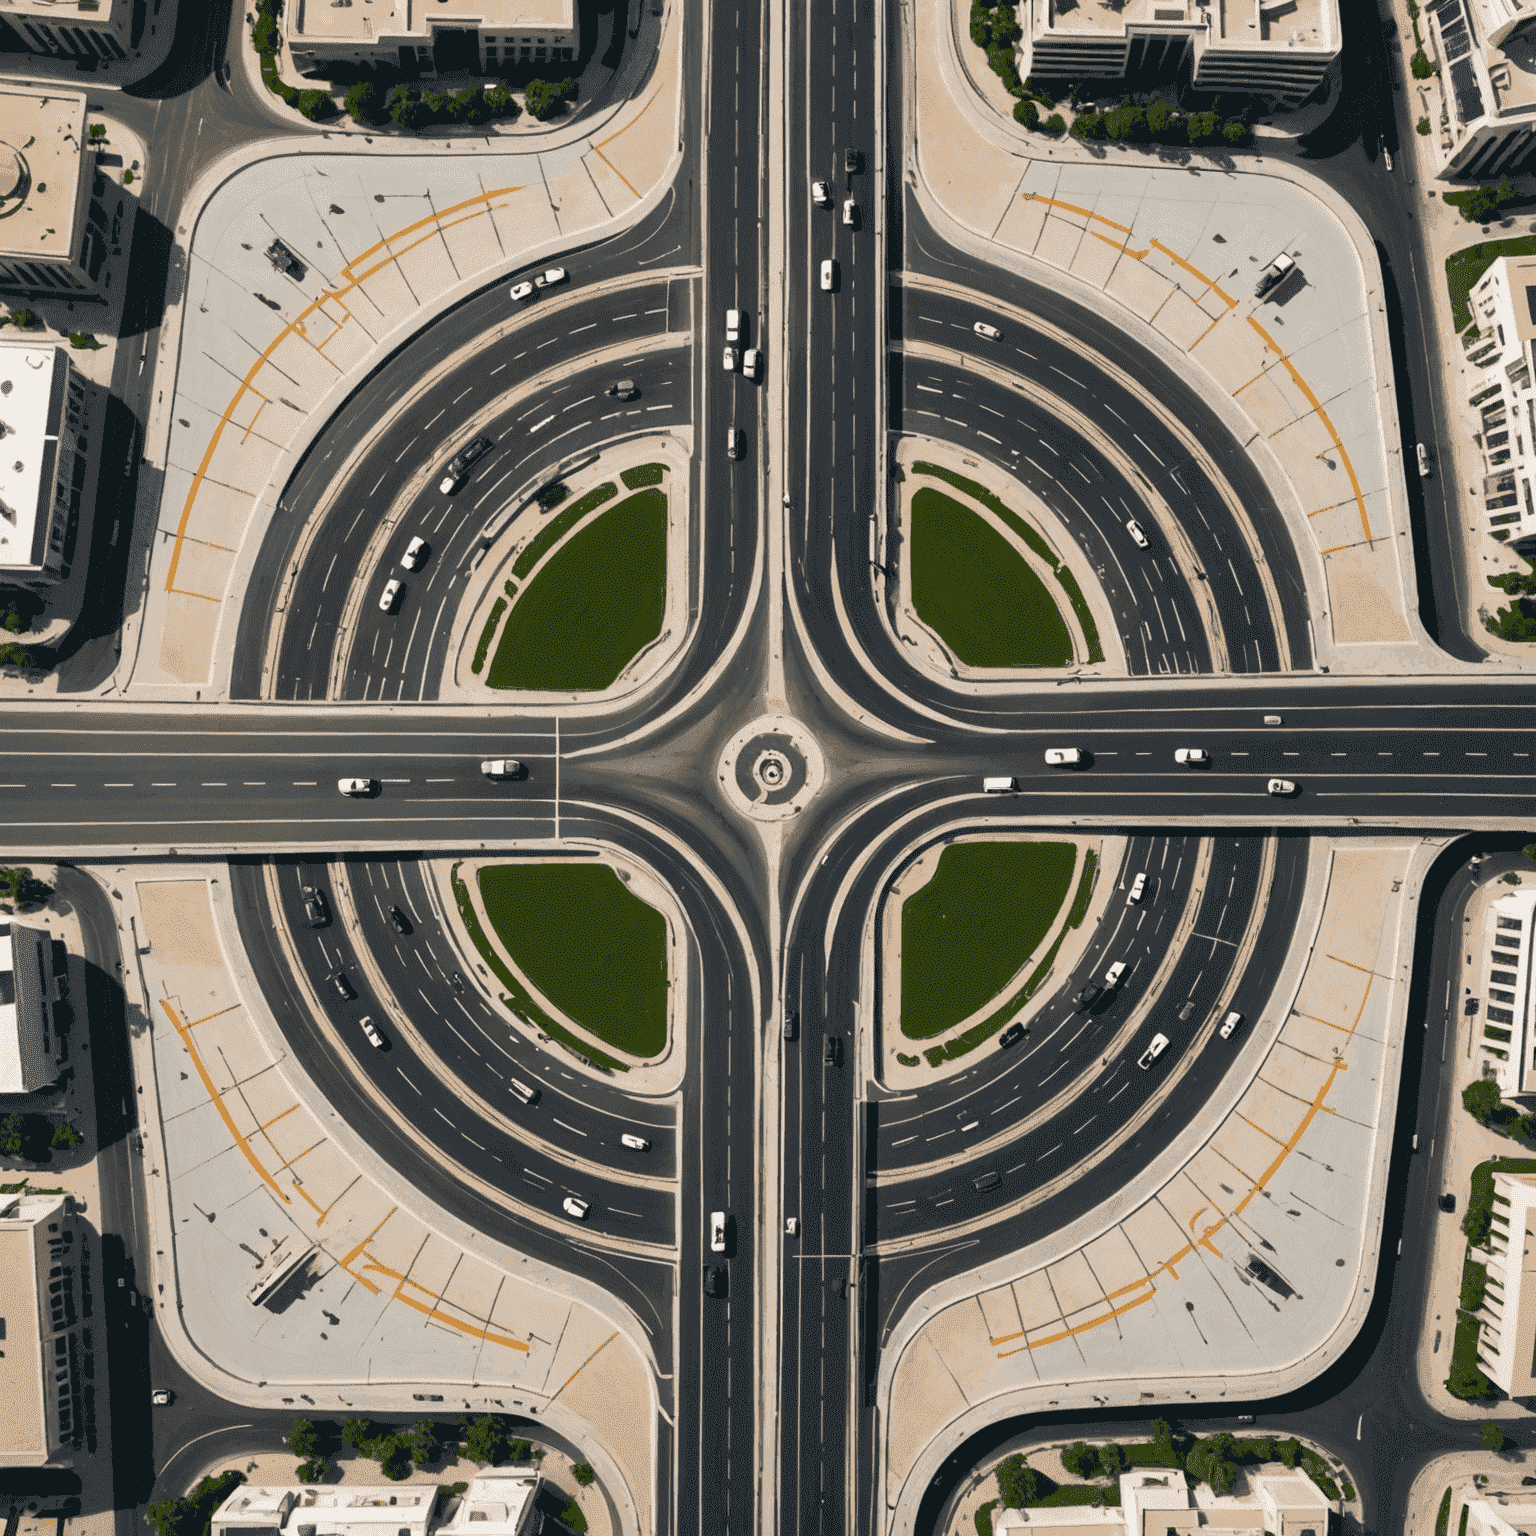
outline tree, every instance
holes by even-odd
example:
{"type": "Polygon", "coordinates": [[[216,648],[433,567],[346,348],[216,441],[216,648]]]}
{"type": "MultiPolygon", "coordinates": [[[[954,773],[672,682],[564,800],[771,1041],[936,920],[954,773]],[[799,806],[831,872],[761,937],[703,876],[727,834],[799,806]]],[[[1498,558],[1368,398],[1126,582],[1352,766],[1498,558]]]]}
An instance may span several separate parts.
{"type": "MultiPolygon", "coordinates": [[[[46,902],[52,895],[52,888],[35,877],[31,868],[24,866],[0,866],[0,910],[10,912],[17,907],[46,902]]],[[[0,646],[0,654],[6,647],[0,646]]]]}
{"type": "Polygon", "coordinates": [[[1012,112],[1014,120],[1026,128],[1032,130],[1038,127],[1040,119],[1039,111],[1034,101],[1026,98],[1016,102],[1012,112]]]}
{"type": "Polygon", "coordinates": [[[314,121],[326,120],[336,115],[336,106],[329,93],[318,89],[307,89],[299,92],[292,103],[307,120],[314,121]]]}
{"type": "Polygon", "coordinates": [[[515,119],[520,113],[521,109],[509,89],[503,84],[498,83],[484,89],[483,98],[487,109],[492,117],[500,119],[515,119]]]}
{"type": "Polygon", "coordinates": [[[509,1441],[506,1448],[506,1459],[510,1462],[516,1464],[522,1464],[527,1462],[531,1459],[533,1447],[528,1439],[516,1438],[509,1441]]]}
{"type": "Polygon", "coordinates": [[[1192,145],[1208,142],[1216,137],[1218,130],[1218,117],[1214,111],[1191,113],[1185,120],[1188,143],[1192,145]]]}
{"type": "Polygon", "coordinates": [[[462,1417],[460,1422],[464,1435],[462,1449],[465,1457],[478,1463],[497,1465],[505,1458],[507,1448],[505,1431],[497,1417],[487,1414],[474,1418],[462,1417]]]}
{"type": "Polygon", "coordinates": [[[561,481],[555,481],[543,487],[538,494],[538,503],[542,511],[551,510],[565,500],[569,494],[569,488],[561,481]]]}
{"type": "Polygon", "coordinates": [[[1529,614],[1524,602],[1516,602],[1496,610],[1495,615],[1484,621],[1487,631],[1503,639],[1520,642],[1536,640],[1536,619],[1529,614]]]}
{"type": "Polygon", "coordinates": [[[381,1474],[390,1481],[401,1481],[411,1473],[410,1447],[405,1437],[398,1434],[390,1434],[375,1442],[372,1448],[378,1462],[381,1474]]]}
{"type": "Polygon", "coordinates": [[[1172,107],[1165,101],[1157,99],[1149,103],[1146,109],[1146,119],[1149,132],[1154,136],[1163,134],[1168,129],[1173,116],[1172,107]]]}
{"type": "Polygon", "coordinates": [[[1250,136],[1250,131],[1247,125],[1239,119],[1230,119],[1222,126],[1222,136],[1229,145],[1240,145],[1247,142],[1250,136]]]}
{"type": "Polygon", "coordinates": [[[411,1459],[419,1466],[429,1464],[436,1460],[439,1452],[439,1441],[436,1427],[429,1418],[421,1418],[404,1435],[411,1459]]]}
{"type": "Polygon", "coordinates": [[[53,1126],[50,1143],[53,1148],[64,1150],[73,1150],[81,1145],[84,1138],[78,1129],[68,1121],[61,1121],[53,1126]]]}
{"type": "Polygon", "coordinates": [[[204,1476],[187,1497],[160,1501],[149,1505],[146,1514],[147,1521],[156,1536],[197,1536],[208,1524],[212,1513],[229,1495],[233,1489],[246,1481],[243,1474],[235,1470],[228,1470],[216,1477],[204,1476]]]}
{"type": "Polygon", "coordinates": [[[1431,131],[1429,120],[1427,117],[1420,117],[1416,123],[1416,132],[1422,136],[1428,136],[1431,131]]]}
{"type": "Polygon", "coordinates": [[[351,86],[346,93],[344,100],[344,108],[358,125],[367,126],[379,123],[385,115],[378,87],[372,80],[361,80],[351,86]]]}
{"type": "Polygon", "coordinates": [[[30,328],[35,322],[35,313],[28,308],[23,307],[11,311],[11,322],[18,327],[23,329],[30,328]]]}
{"type": "Polygon", "coordinates": [[[1415,79],[1428,79],[1436,73],[1436,69],[1429,59],[1424,49],[1420,46],[1412,56],[1410,62],[1410,69],[1415,79]]]}
{"type": "Polygon", "coordinates": [[[1040,1476],[1027,1462],[1021,1453],[1013,1453],[1004,1460],[998,1469],[997,1477],[1001,1501],[1006,1508],[1020,1509],[1028,1506],[1039,1494],[1040,1476]]]}
{"type": "Polygon", "coordinates": [[[1206,1438],[1198,1439],[1188,1453],[1184,1469],[1191,1480],[1203,1480],[1209,1483],[1214,1493],[1228,1493],[1235,1484],[1236,1468],[1232,1459],[1235,1444],[1230,1433],[1221,1432],[1206,1438]]]}
{"type": "Polygon", "coordinates": [[[590,1486],[595,1480],[595,1473],[593,1468],[585,1462],[574,1464],[571,1469],[573,1479],[581,1486],[590,1486]]]}
{"type": "Polygon", "coordinates": [[[1070,131],[1071,136],[1082,139],[1097,138],[1104,119],[1098,113],[1090,111],[1085,113],[1081,113],[1075,118],[1070,131]]]}
{"type": "Polygon", "coordinates": [[[1480,1425],[1479,1432],[1484,1445],[1491,1451],[1497,1453],[1503,1449],[1506,1437],[1502,1429],[1496,1422],[1486,1421],[1480,1425]]]}
{"type": "Polygon", "coordinates": [[[1277,1459],[1288,1468],[1294,1468],[1297,1464],[1300,1454],[1300,1443],[1295,1437],[1275,1442],[1275,1454],[1277,1459]]]}
{"type": "Polygon", "coordinates": [[[320,1448],[320,1434],[312,1422],[304,1417],[298,1417],[293,1422],[285,1441],[288,1450],[294,1455],[304,1460],[312,1459],[320,1448]]]}
{"type": "Polygon", "coordinates": [[[1173,1427],[1170,1422],[1162,1418],[1155,1418],[1152,1422],[1152,1430],[1154,1443],[1161,1450],[1171,1454],[1173,1448],[1173,1427]]]}
{"type": "Polygon", "coordinates": [[[1146,111],[1140,106],[1131,102],[1124,102],[1103,117],[1103,129],[1105,136],[1112,140],[1134,142],[1144,140],[1147,136],[1146,111]]]}
{"type": "Polygon", "coordinates": [[[1045,123],[1044,128],[1046,132],[1054,134],[1061,134],[1066,128],[1065,120],[1060,113],[1052,113],[1045,123]]]}
{"type": "Polygon", "coordinates": [[[329,1463],[319,1458],[300,1462],[295,1470],[296,1476],[301,1483],[324,1483],[330,1475],[331,1468],[329,1463]]]}
{"type": "Polygon", "coordinates": [[[390,116],[395,126],[408,131],[415,131],[427,125],[433,118],[430,109],[419,96],[402,94],[394,98],[390,105],[390,116]]]}
{"type": "Polygon", "coordinates": [[[25,1123],[21,1115],[13,1113],[0,1120],[0,1156],[13,1157],[20,1157],[25,1143],[25,1123]]]}
{"type": "Polygon", "coordinates": [[[1081,1479],[1091,1479],[1099,1474],[1099,1456],[1096,1448],[1080,1440],[1062,1450],[1061,1456],[1062,1462],[1068,1472],[1081,1479]]]}
{"type": "Polygon", "coordinates": [[[1498,1084],[1489,1079],[1481,1078],[1466,1086],[1462,1093],[1463,1108],[1480,1123],[1486,1125],[1503,1104],[1498,1084]]]}
{"type": "Polygon", "coordinates": [[[376,1428],[371,1420],[365,1417],[353,1417],[346,1420],[342,1427],[341,1438],[344,1444],[360,1454],[367,1454],[364,1448],[372,1443],[377,1437],[376,1428]]]}
{"type": "Polygon", "coordinates": [[[555,82],[534,79],[528,83],[524,93],[526,109],[536,120],[546,121],[560,111],[566,101],[575,99],[578,91],[578,83],[574,78],[568,77],[563,80],[555,82]]]}

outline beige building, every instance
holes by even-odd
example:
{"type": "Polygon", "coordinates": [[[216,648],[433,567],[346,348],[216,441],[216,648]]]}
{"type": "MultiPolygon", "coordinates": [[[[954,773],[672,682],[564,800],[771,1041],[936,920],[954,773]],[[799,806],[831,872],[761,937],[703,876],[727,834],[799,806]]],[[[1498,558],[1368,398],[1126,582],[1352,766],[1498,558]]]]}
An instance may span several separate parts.
{"type": "Polygon", "coordinates": [[[450,1504],[448,1519],[433,1521],[437,1490],[431,1485],[253,1487],[238,1487],[212,1515],[210,1536],[361,1536],[432,1536],[439,1532],[459,1536],[528,1536],[538,1525],[536,1503],[540,1480],[538,1473],[502,1469],[485,1471],[472,1480],[464,1496],[450,1504]]]}
{"type": "Polygon", "coordinates": [[[16,1094],[37,1091],[59,1075],[59,1045],[51,1012],[56,988],[53,982],[51,940],[46,932],[0,920],[0,1093],[16,1094]]]}
{"type": "Polygon", "coordinates": [[[83,1263],[83,1251],[65,1196],[0,1196],[0,1318],[4,1341],[0,1354],[0,1469],[66,1464],[83,1433],[81,1394],[87,1375],[80,1311],[86,1295],[79,1271],[83,1263]]]}
{"type": "Polygon", "coordinates": [[[63,346],[0,341],[0,422],[5,447],[0,453],[0,580],[42,589],[67,575],[66,555],[79,517],[87,480],[91,443],[84,383],[63,346]]]}
{"type": "Polygon", "coordinates": [[[41,54],[111,62],[125,58],[130,50],[133,0],[0,0],[0,17],[31,51],[41,54]]]}
{"type": "Polygon", "coordinates": [[[1022,0],[1018,13],[1022,30],[1020,74],[1057,78],[1175,77],[1190,54],[1192,86],[1202,92],[1235,92],[1263,97],[1279,107],[1295,107],[1317,87],[1341,48],[1338,0],[1157,0],[1022,0]]]}
{"type": "Polygon", "coordinates": [[[76,299],[100,299],[96,281],[106,254],[106,244],[87,218],[94,168],[85,152],[87,103],[83,95],[0,86],[0,295],[7,298],[55,296],[76,299]]]}
{"type": "MultiPolygon", "coordinates": [[[[1536,891],[1516,890],[1490,903],[1483,939],[1481,969],[1484,1022],[1477,1034],[1483,1074],[1497,1083],[1502,1096],[1509,1101],[1536,1092],[1536,998],[1532,997],[1533,953],[1536,949],[1536,891]]],[[[1526,495],[1533,473],[1528,462],[1519,466],[1518,475],[1526,495]]],[[[1520,433],[1530,433],[1530,425],[1521,424],[1520,433]]]]}
{"type": "Polygon", "coordinates": [[[512,63],[567,63],[574,60],[580,37],[573,0],[288,0],[283,17],[284,34],[295,69],[323,74],[331,64],[387,65],[425,74],[484,73],[512,63]]]}
{"type": "Polygon", "coordinates": [[[1495,261],[1472,289],[1468,299],[1477,333],[1462,339],[1467,362],[1476,370],[1467,401],[1478,412],[1484,472],[1481,490],[1490,532],[1503,533],[1515,548],[1536,540],[1536,399],[1532,386],[1532,360],[1536,353],[1536,258],[1503,258],[1495,261]]]}
{"type": "Polygon", "coordinates": [[[1448,179],[1487,180],[1515,171],[1536,150],[1536,33],[1530,28],[1536,13],[1522,11],[1519,0],[1433,0],[1423,13],[1440,64],[1448,122],[1435,125],[1442,162],[1439,176],[1448,179]]]}
{"type": "Polygon", "coordinates": [[[1478,1315],[1481,1328],[1478,1347],[1478,1364],[1488,1378],[1510,1397],[1525,1397],[1536,1391],[1536,1243],[1532,1237],[1532,1209],[1536,1204],[1536,1177],[1495,1172],[1492,1218],[1488,1240],[1487,1289],[1478,1315]],[[1526,1275],[1532,1275],[1532,1294],[1525,1293],[1526,1275]]]}
{"type": "Polygon", "coordinates": [[[1191,1536],[1204,1532],[1214,1536],[1328,1536],[1330,1503],[1303,1470],[1278,1467],[1247,1473],[1248,1494],[1217,1496],[1205,1485],[1190,1486],[1183,1472],[1173,1469],[1140,1470],[1119,1476],[1121,1507],[1094,1508],[1081,1506],[1001,1511],[992,1519],[995,1533],[1039,1533],[1043,1536],[1191,1536]]]}
{"type": "Polygon", "coordinates": [[[1460,1492],[1467,1515],[1464,1536],[1536,1536],[1536,1502],[1529,1500],[1510,1500],[1504,1497],[1482,1493],[1471,1487],[1464,1487],[1460,1492]]]}

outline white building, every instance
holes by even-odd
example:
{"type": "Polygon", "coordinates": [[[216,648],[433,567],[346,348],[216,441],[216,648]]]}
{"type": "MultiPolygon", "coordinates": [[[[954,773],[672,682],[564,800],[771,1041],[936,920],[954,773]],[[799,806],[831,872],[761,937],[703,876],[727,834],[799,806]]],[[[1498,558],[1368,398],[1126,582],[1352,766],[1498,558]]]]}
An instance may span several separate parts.
{"type": "Polygon", "coordinates": [[[65,1464],[82,1434],[81,1390],[86,1374],[80,1310],[86,1295],[78,1272],[84,1258],[65,1196],[0,1196],[0,1333],[5,1341],[0,1352],[0,1469],[65,1464]]]}
{"type": "Polygon", "coordinates": [[[78,521],[87,478],[91,445],[84,383],[63,347],[0,339],[0,535],[0,580],[36,588],[45,587],[66,575],[65,554],[71,527],[78,521]]]}
{"type": "Polygon", "coordinates": [[[53,1026],[52,1007],[55,990],[52,974],[51,939],[41,930],[0,921],[0,1093],[32,1093],[55,1079],[59,1070],[59,1042],[53,1026]]]}
{"type": "Polygon", "coordinates": [[[96,280],[107,252],[105,241],[87,217],[94,169],[85,152],[87,105],[84,95],[0,85],[0,295],[100,300],[96,280]]]}
{"type": "Polygon", "coordinates": [[[1054,78],[1175,76],[1190,53],[1192,87],[1201,92],[1235,92],[1263,97],[1282,108],[1295,107],[1316,88],[1342,47],[1337,0],[1111,0],[1022,0],[1018,13],[1023,32],[1021,74],[1054,78]]]}
{"type": "Polygon", "coordinates": [[[1515,889],[1491,902],[1483,935],[1480,972],[1484,1002],[1483,1023],[1477,1033],[1483,1075],[1496,1082],[1505,1100],[1536,1092],[1536,999],[1532,996],[1533,948],[1536,944],[1536,890],[1515,889]]]}
{"type": "Polygon", "coordinates": [[[1536,1502],[1525,1500],[1512,1501],[1503,1496],[1486,1494],[1468,1486],[1459,1491],[1467,1514],[1465,1536],[1536,1536],[1536,1502]]]}
{"type": "Polygon", "coordinates": [[[1462,338],[1467,359],[1478,371],[1467,398],[1479,415],[1484,474],[1481,488],[1490,532],[1506,535],[1509,543],[1519,549],[1536,540],[1536,397],[1532,388],[1532,358],[1536,353],[1536,258],[1503,258],[1495,261],[1470,292],[1469,302],[1478,335],[1462,338]]]}
{"type": "Polygon", "coordinates": [[[1536,1206],[1536,1177],[1495,1172],[1492,1218],[1488,1239],[1487,1290],[1478,1314],[1481,1327],[1477,1360],[1485,1375],[1510,1397],[1530,1396],[1536,1387],[1536,1243],[1532,1238],[1532,1208],[1536,1206]],[[1525,1294],[1526,1277],[1531,1276],[1532,1294],[1525,1294]]]}
{"type": "Polygon", "coordinates": [[[294,65],[300,72],[320,72],[335,63],[396,66],[411,74],[485,73],[507,63],[564,63],[574,60],[580,36],[573,0],[338,0],[287,0],[283,20],[284,35],[294,65]]]}
{"type": "Polygon", "coordinates": [[[1423,14],[1442,67],[1442,84],[1449,123],[1431,126],[1441,135],[1437,141],[1443,160],[1439,175],[1447,179],[1488,180],[1513,171],[1536,147],[1536,38],[1528,28],[1534,14],[1521,12],[1520,0],[1432,0],[1423,14]]]}
{"type": "Polygon", "coordinates": [[[528,1536],[537,1526],[538,1473],[501,1469],[484,1471],[471,1481],[465,1494],[450,1505],[447,1520],[435,1520],[436,1488],[431,1485],[238,1487],[212,1515],[210,1536],[436,1536],[528,1536]]]}
{"type": "Polygon", "coordinates": [[[1217,1496],[1204,1485],[1191,1488],[1183,1472],[1175,1469],[1142,1469],[1119,1476],[1121,1507],[1096,1508],[1080,1506],[1044,1509],[1004,1510],[993,1515],[994,1532],[1040,1533],[1044,1536],[1190,1536],[1207,1532],[1223,1536],[1328,1536],[1330,1502],[1304,1471],[1273,1467],[1246,1474],[1249,1494],[1217,1496]]]}
{"type": "Polygon", "coordinates": [[[24,46],[35,53],[112,63],[125,57],[130,49],[133,0],[0,0],[0,18],[21,40],[24,46]]]}

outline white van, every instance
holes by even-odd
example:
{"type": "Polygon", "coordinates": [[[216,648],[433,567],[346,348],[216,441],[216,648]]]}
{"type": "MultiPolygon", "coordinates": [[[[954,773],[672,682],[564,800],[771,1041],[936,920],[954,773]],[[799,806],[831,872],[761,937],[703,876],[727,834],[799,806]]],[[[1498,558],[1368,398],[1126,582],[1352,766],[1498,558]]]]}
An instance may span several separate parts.
{"type": "Polygon", "coordinates": [[[727,310],[725,319],[726,341],[736,343],[743,341],[744,318],[742,310],[734,308],[727,310]]]}
{"type": "Polygon", "coordinates": [[[1219,1033],[1222,1039],[1229,1039],[1241,1023],[1243,1016],[1239,1011],[1231,1011],[1226,1016],[1220,1028],[1219,1033]]]}
{"type": "Polygon", "coordinates": [[[710,1217],[710,1251],[714,1253],[725,1253],[726,1243],[725,1212],[721,1211],[713,1211],[710,1217]]]}
{"type": "Polygon", "coordinates": [[[1017,788],[1016,779],[1011,776],[989,776],[983,778],[983,792],[988,793],[1005,793],[1014,792],[1017,788]]]}
{"type": "Polygon", "coordinates": [[[511,1093],[526,1105],[532,1105],[539,1098],[540,1090],[512,1077],[509,1084],[511,1093]]]}
{"type": "Polygon", "coordinates": [[[1169,1041],[1167,1036],[1161,1033],[1156,1033],[1145,1052],[1138,1059],[1138,1066],[1145,1071],[1167,1049],[1169,1041]]]}
{"type": "Polygon", "coordinates": [[[820,268],[820,287],[822,292],[830,292],[834,289],[836,278],[836,262],[830,258],[822,261],[820,268]]]}

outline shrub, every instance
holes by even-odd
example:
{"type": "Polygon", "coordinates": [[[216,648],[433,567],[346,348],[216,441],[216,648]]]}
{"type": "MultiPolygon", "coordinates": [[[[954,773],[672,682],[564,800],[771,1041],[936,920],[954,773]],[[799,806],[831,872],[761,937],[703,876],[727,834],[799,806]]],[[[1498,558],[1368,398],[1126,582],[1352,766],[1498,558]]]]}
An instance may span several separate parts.
{"type": "Polygon", "coordinates": [[[1036,83],[1032,77],[1027,77],[1022,84],[1043,107],[1052,108],[1056,105],[1057,98],[1052,88],[1044,82],[1036,83]]]}
{"type": "Polygon", "coordinates": [[[1142,107],[1130,102],[1124,102],[1103,117],[1103,133],[1111,140],[1133,142],[1144,140],[1148,135],[1147,114],[1142,107]]]}
{"type": "Polygon", "coordinates": [[[53,1128],[50,1144],[54,1149],[72,1150],[82,1144],[84,1138],[77,1128],[67,1121],[60,1121],[53,1128]]]}
{"type": "Polygon", "coordinates": [[[1031,130],[1038,128],[1040,118],[1038,109],[1032,100],[1025,98],[1016,102],[1013,111],[1014,121],[1031,130]]]}
{"type": "Polygon", "coordinates": [[[1436,70],[1423,48],[1419,47],[1412,56],[1410,62],[1410,68],[1414,78],[1422,80],[1427,79],[1435,74],[1436,70]]]}
{"type": "Polygon", "coordinates": [[[1083,139],[1098,137],[1103,121],[1101,115],[1091,111],[1077,115],[1070,130],[1071,136],[1083,139]]]}
{"type": "Polygon", "coordinates": [[[484,103],[492,118],[513,120],[520,114],[521,109],[511,92],[504,84],[499,83],[485,88],[483,95],[484,103]]]}
{"type": "Polygon", "coordinates": [[[1491,220],[1504,205],[1518,197],[1518,188],[1507,178],[1496,187],[1486,184],[1463,191],[1443,194],[1443,201],[1459,209],[1465,222],[1482,223],[1491,220]]]}
{"type": "Polygon", "coordinates": [[[572,1466],[572,1476],[578,1485],[583,1487],[591,1485],[595,1480],[595,1472],[589,1463],[577,1463],[572,1466]]]}
{"type": "Polygon", "coordinates": [[[1101,1475],[1113,1477],[1129,1469],[1129,1459],[1123,1446],[1114,1442],[1098,1447],[1099,1466],[1101,1475]]]}
{"type": "Polygon", "coordinates": [[[1503,1449],[1506,1437],[1502,1429],[1496,1422],[1486,1421],[1480,1425],[1479,1433],[1483,1443],[1490,1451],[1498,1452],[1503,1449]]]}
{"type": "Polygon", "coordinates": [[[45,902],[52,896],[52,888],[34,876],[32,869],[26,866],[0,866],[0,901],[4,911],[9,912],[15,907],[45,902]]]}
{"type": "Polygon", "coordinates": [[[560,505],[570,494],[569,488],[563,481],[555,481],[539,490],[537,499],[540,509],[547,512],[560,505]]]}
{"type": "Polygon", "coordinates": [[[1081,1479],[1090,1479],[1098,1475],[1100,1462],[1097,1449],[1082,1441],[1077,1441],[1063,1450],[1061,1454],[1062,1463],[1068,1472],[1081,1479]]]}
{"type": "Polygon", "coordinates": [[[562,109],[564,102],[576,99],[579,83],[572,77],[566,77],[563,81],[551,82],[537,79],[529,82],[524,93],[526,109],[536,120],[546,121],[562,109]]]}
{"type": "Polygon", "coordinates": [[[247,1481],[238,1470],[228,1470],[216,1476],[204,1476],[187,1497],[150,1503],[146,1511],[146,1520],[157,1536],[199,1536],[207,1527],[213,1511],[229,1496],[233,1489],[247,1481]]]}
{"type": "Polygon", "coordinates": [[[999,1501],[989,1500],[981,1504],[974,1512],[974,1521],[976,1536],[993,1536],[992,1512],[999,1501]]]}
{"type": "Polygon", "coordinates": [[[322,1459],[314,1459],[300,1462],[296,1468],[296,1476],[301,1483],[323,1483],[329,1477],[331,1470],[329,1463],[322,1459]]]}
{"type": "Polygon", "coordinates": [[[327,120],[336,115],[336,106],[330,94],[318,89],[307,89],[298,92],[292,103],[307,120],[314,121],[327,120]]]}
{"type": "Polygon", "coordinates": [[[1431,131],[1430,123],[1428,117],[1420,117],[1416,123],[1416,132],[1422,136],[1428,136],[1431,131]]]}
{"type": "Polygon", "coordinates": [[[1052,113],[1043,126],[1047,133],[1060,134],[1065,131],[1066,125],[1063,116],[1058,113],[1052,113]]]}
{"type": "Polygon", "coordinates": [[[94,333],[78,332],[67,333],[71,348],[79,350],[93,350],[98,349],[100,345],[94,333]]]}
{"type": "Polygon", "coordinates": [[[1238,119],[1230,119],[1222,126],[1222,137],[1230,145],[1240,145],[1246,143],[1251,135],[1247,124],[1238,119]]]}
{"type": "Polygon", "coordinates": [[[920,1063],[920,1058],[916,1056],[908,1055],[904,1053],[897,1052],[897,1060],[901,1065],[909,1067],[917,1067],[920,1063]]]}
{"type": "Polygon", "coordinates": [[[1486,1124],[1503,1103],[1497,1083],[1487,1079],[1480,1079],[1467,1085],[1462,1092],[1462,1101],[1464,1109],[1482,1124],[1486,1124]]]}
{"type": "Polygon", "coordinates": [[[362,126],[374,125],[384,120],[386,113],[377,85],[371,80],[362,80],[352,85],[345,94],[344,108],[356,123],[362,126]]]}
{"type": "Polygon", "coordinates": [[[33,311],[28,308],[23,307],[12,310],[10,318],[13,325],[24,329],[29,328],[35,323],[36,317],[33,311]]]}
{"type": "Polygon", "coordinates": [[[401,94],[391,101],[389,111],[390,118],[396,127],[409,131],[414,131],[426,126],[434,120],[431,109],[419,95],[401,94]]]}
{"type": "Polygon", "coordinates": [[[1158,99],[1149,103],[1146,109],[1146,121],[1149,132],[1154,135],[1160,135],[1167,130],[1173,117],[1172,107],[1165,101],[1158,99]]]}
{"type": "Polygon", "coordinates": [[[1536,618],[1529,613],[1524,602],[1516,602],[1496,610],[1495,614],[1484,622],[1487,631],[1502,639],[1519,642],[1536,640],[1536,618]]]}
{"type": "Polygon", "coordinates": [[[1274,1449],[1276,1459],[1289,1468],[1295,1468],[1300,1454],[1300,1443],[1295,1437],[1289,1439],[1276,1442],[1274,1449]]]}
{"type": "Polygon", "coordinates": [[[1014,1453],[1004,1459],[998,1469],[997,1476],[1001,1501],[1005,1508],[1020,1509],[1028,1506],[1040,1493],[1040,1476],[1027,1462],[1021,1453],[1014,1453]]]}

